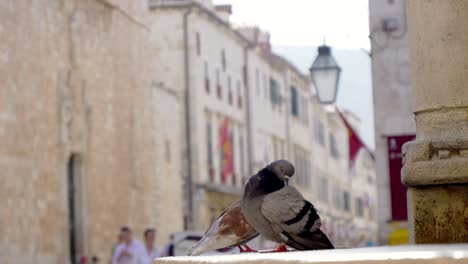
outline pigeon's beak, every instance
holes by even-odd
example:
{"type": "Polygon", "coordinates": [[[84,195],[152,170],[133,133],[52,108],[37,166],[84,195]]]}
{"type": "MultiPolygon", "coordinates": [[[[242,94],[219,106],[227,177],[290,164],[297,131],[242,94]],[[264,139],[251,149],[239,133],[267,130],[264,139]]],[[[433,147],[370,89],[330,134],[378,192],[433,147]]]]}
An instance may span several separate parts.
{"type": "Polygon", "coordinates": [[[290,177],[286,175],[284,176],[285,178],[285,184],[288,185],[289,183],[289,181],[290,177]]]}

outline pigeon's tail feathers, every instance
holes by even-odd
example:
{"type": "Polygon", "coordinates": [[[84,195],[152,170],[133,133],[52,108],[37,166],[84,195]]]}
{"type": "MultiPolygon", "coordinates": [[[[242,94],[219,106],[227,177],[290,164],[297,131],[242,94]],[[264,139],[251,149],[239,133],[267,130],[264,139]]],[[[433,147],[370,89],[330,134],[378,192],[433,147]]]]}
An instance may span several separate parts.
{"type": "Polygon", "coordinates": [[[319,239],[317,240],[321,243],[320,244],[324,246],[322,249],[332,249],[336,248],[334,246],[329,239],[325,233],[323,233],[319,228],[317,232],[319,239]]]}
{"type": "Polygon", "coordinates": [[[286,244],[290,246],[299,250],[312,250],[331,249],[335,248],[326,235],[319,229],[315,230],[317,231],[311,232],[304,232],[297,235],[293,235],[284,232],[282,233],[288,237],[286,244]]]}
{"type": "Polygon", "coordinates": [[[237,238],[232,235],[221,236],[217,236],[213,237],[204,235],[205,236],[186,252],[190,256],[197,256],[205,252],[231,247],[234,245],[237,238]]]}
{"type": "Polygon", "coordinates": [[[208,243],[211,241],[209,241],[210,239],[205,236],[187,251],[188,256],[197,256],[205,252],[210,250],[210,248],[209,248],[211,243],[208,243]]]}

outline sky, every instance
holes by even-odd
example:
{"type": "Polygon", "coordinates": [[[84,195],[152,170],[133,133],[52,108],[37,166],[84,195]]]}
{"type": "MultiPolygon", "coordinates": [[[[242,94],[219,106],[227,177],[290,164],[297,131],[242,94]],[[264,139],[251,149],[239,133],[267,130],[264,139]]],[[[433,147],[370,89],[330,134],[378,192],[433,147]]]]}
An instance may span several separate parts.
{"type": "Polygon", "coordinates": [[[239,25],[257,25],[271,33],[271,40],[273,45],[282,46],[316,46],[322,44],[324,37],[327,44],[337,48],[369,49],[370,45],[368,37],[369,33],[368,18],[368,0],[214,0],[214,4],[232,4],[233,8],[233,14],[230,21],[239,25]]]}
{"type": "Polygon", "coordinates": [[[355,113],[361,120],[360,134],[366,145],[374,150],[374,128],[370,58],[367,53],[370,49],[368,17],[368,0],[218,0],[214,0],[214,4],[232,4],[233,13],[230,19],[234,25],[256,25],[265,30],[270,32],[274,51],[285,57],[295,64],[305,73],[316,55],[316,47],[325,43],[332,47],[332,51],[342,69],[342,74],[337,99],[337,106],[348,109],[355,113]]]}

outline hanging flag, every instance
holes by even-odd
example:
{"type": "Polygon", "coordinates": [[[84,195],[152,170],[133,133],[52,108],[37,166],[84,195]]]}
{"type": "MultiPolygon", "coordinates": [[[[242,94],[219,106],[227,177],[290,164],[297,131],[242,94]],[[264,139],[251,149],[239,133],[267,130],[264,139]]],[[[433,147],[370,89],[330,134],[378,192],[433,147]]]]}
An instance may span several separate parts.
{"type": "Polygon", "coordinates": [[[392,213],[392,221],[405,221],[408,219],[407,212],[407,191],[406,187],[402,184],[401,179],[402,160],[403,158],[402,147],[405,142],[411,141],[415,139],[415,135],[388,135],[387,138],[388,163],[390,188],[390,197],[392,213]]]}
{"type": "MultiPolygon", "coordinates": [[[[361,147],[365,147],[364,143],[362,141],[359,136],[354,130],[345,117],[337,107],[336,109],[339,115],[346,127],[348,131],[349,139],[349,168],[350,168],[354,167],[355,161],[361,147]]],[[[368,152],[372,155],[370,151],[368,152]]]]}
{"type": "Polygon", "coordinates": [[[219,141],[221,148],[221,181],[222,183],[226,183],[229,176],[232,176],[233,170],[233,162],[232,145],[231,138],[229,132],[229,123],[227,118],[225,118],[222,125],[220,129],[220,143],[219,141]]]}

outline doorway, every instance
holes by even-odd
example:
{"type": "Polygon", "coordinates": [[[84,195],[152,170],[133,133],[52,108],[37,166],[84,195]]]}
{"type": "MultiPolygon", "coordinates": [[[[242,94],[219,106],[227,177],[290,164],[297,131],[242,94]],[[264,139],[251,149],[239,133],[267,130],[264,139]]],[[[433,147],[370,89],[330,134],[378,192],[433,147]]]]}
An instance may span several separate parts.
{"type": "Polygon", "coordinates": [[[79,258],[84,254],[82,245],[83,239],[83,229],[82,231],[83,224],[81,220],[82,214],[81,210],[82,206],[81,199],[81,181],[82,181],[80,173],[81,169],[81,162],[78,154],[71,154],[67,162],[67,196],[68,218],[68,234],[69,254],[70,263],[74,264],[79,262],[79,258]]]}

